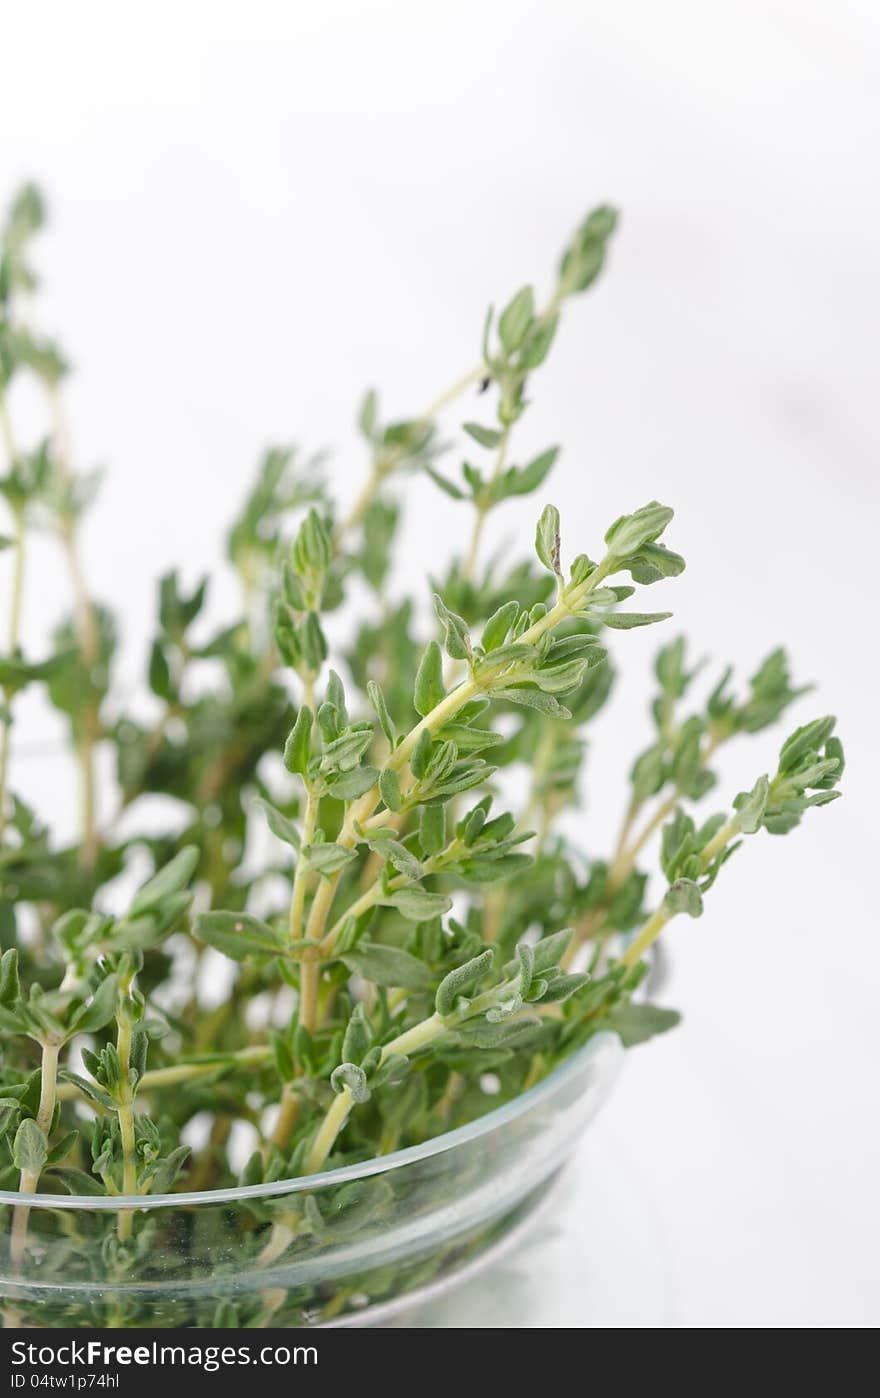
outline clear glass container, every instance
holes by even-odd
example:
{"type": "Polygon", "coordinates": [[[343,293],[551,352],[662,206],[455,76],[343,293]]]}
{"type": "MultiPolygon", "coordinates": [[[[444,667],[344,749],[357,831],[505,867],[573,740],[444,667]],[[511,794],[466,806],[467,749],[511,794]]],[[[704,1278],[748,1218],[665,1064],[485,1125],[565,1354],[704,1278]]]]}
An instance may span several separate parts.
{"type": "Polygon", "coordinates": [[[126,1198],[0,1193],[0,1299],[6,1324],[54,1327],[137,1326],[209,1328],[213,1326],[383,1324],[412,1306],[456,1284],[508,1247],[535,1215],[584,1130],[603,1103],[617,1075],[624,1052],[616,1035],[601,1033],[538,1085],[466,1126],[414,1147],[358,1165],[281,1182],[219,1191],[126,1198]],[[118,1214],[127,1208],[135,1211],[130,1241],[117,1241],[118,1214]],[[13,1244],[16,1211],[20,1232],[23,1201],[29,1207],[25,1253],[13,1244]]]}

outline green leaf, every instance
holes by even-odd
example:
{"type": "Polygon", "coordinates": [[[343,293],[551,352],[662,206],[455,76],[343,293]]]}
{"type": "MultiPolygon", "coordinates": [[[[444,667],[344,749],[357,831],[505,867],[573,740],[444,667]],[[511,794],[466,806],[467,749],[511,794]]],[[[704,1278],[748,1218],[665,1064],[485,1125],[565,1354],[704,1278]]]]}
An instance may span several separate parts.
{"type": "Polygon", "coordinates": [[[150,655],[148,674],[148,681],[150,689],[159,697],[166,701],[172,701],[175,692],[170,665],[165,649],[161,641],[157,639],[153,643],[150,655]]]}
{"type": "Polygon", "coordinates": [[[519,605],[516,601],[512,600],[503,604],[495,611],[486,623],[483,630],[481,641],[484,651],[490,652],[503,645],[519,613],[519,605]]]}
{"type": "Polygon", "coordinates": [[[131,917],[153,910],[167,896],[181,891],[188,885],[199,862],[200,852],[196,845],[187,845],[138,890],[132,902],[130,910],[131,917]]]}
{"type": "Polygon", "coordinates": [[[580,685],[588,668],[587,658],[576,658],[569,661],[537,669],[533,673],[534,682],[543,693],[562,694],[570,693],[580,685]]]}
{"type": "Polygon", "coordinates": [[[407,921],[422,922],[447,913],[452,905],[452,900],[445,895],[428,892],[420,888],[402,888],[383,898],[382,902],[388,906],[393,906],[407,921]]]}
{"type": "Polygon", "coordinates": [[[332,1072],[330,1081],[334,1092],[339,1094],[348,1089],[355,1104],[363,1104],[369,1101],[371,1095],[363,1069],[351,1063],[344,1063],[337,1066],[332,1072]]]}
{"type": "Polygon", "coordinates": [[[534,688],[513,687],[494,690],[496,698],[541,712],[555,718],[566,719],[571,719],[571,711],[557,702],[552,696],[534,688]]]}
{"type": "Polygon", "coordinates": [[[445,697],[442,654],[439,644],[435,641],[430,641],[423,654],[416,675],[413,701],[416,712],[421,716],[427,716],[445,697]]]}
{"type": "Polygon", "coordinates": [[[324,842],[309,845],[303,848],[303,855],[307,862],[309,868],[328,878],[339,872],[355,860],[357,856],[354,850],[344,848],[334,842],[324,842]]]}
{"type": "Polygon", "coordinates": [[[780,752],[779,769],[782,773],[793,771],[804,757],[821,749],[834,729],[836,721],[835,716],[826,716],[799,727],[784,743],[780,752]]]}
{"type": "Polygon", "coordinates": [[[391,768],[386,768],[381,771],[379,778],[379,787],[381,796],[384,803],[389,810],[396,813],[401,810],[403,801],[399,778],[395,770],[391,768]]]}
{"type": "Polygon", "coordinates": [[[16,1133],[13,1146],[13,1163],[17,1169],[39,1177],[48,1157],[48,1144],[45,1134],[33,1118],[25,1118],[21,1122],[16,1133]]]}
{"type": "Polygon", "coordinates": [[[366,1016],[363,1004],[357,1004],[350,1017],[343,1040],[342,1049],[342,1056],[345,1061],[359,1064],[371,1047],[373,1036],[372,1028],[366,1016]]]}
{"type": "Polygon", "coordinates": [[[294,820],[287,816],[269,801],[263,798],[257,797],[253,803],[264,811],[269,828],[278,839],[298,850],[301,842],[299,830],[294,820]]]}
{"type": "Polygon", "coordinates": [[[624,559],[636,554],[647,544],[654,543],[675,515],[671,508],[653,501],[631,514],[619,517],[604,535],[609,554],[618,559],[624,559]]]}
{"type": "Polygon", "coordinates": [[[602,1021],[602,1028],[617,1034],[626,1048],[645,1042],[652,1037],[675,1027],[680,1023],[681,1017],[677,1011],[662,1008],[652,1005],[631,1002],[616,1009],[602,1021]]]}
{"type": "Polygon", "coordinates": [[[642,802],[659,791],[666,778],[666,743],[661,740],[639,755],[631,769],[630,778],[633,790],[633,799],[637,802],[642,802]]]}
{"type": "Polygon", "coordinates": [[[494,448],[498,446],[501,440],[502,432],[496,429],[491,429],[472,422],[463,423],[463,430],[474,440],[479,444],[487,448],[494,448]]]}
{"type": "Polygon", "coordinates": [[[672,913],[685,913],[694,918],[701,916],[703,909],[703,901],[699,886],[694,880],[687,878],[679,878],[669,887],[664,901],[672,913]]]}
{"type": "Polygon", "coordinates": [[[557,966],[567,951],[574,934],[574,929],[569,928],[542,938],[534,945],[534,958],[533,969],[535,975],[541,975],[557,966]]]}
{"type": "Polygon", "coordinates": [[[110,975],[103,981],[87,1004],[82,1006],[71,1018],[68,1026],[70,1035],[77,1033],[94,1033],[105,1026],[113,1018],[116,1008],[118,992],[118,983],[115,975],[110,975]]]}
{"type": "Polygon", "coordinates": [[[363,436],[372,441],[378,416],[378,398],[375,390],[371,389],[365,393],[360,406],[358,417],[358,425],[363,436]]]}
{"type": "Polygon", "coordinates": [[[344,801],[355,800],[362,796],[376,784],[379,776],[379,770],[367,765],[334,776],[330,782],[330,793],[337,798],[344,801]]]}
{"type": "Polygon", "coordinates": [[[20,997],[20,988],[18,968],[18,949],[10,948],[0,956],[0,1006],[10,1006],[16,1003],[20,997]]]}
{"type": "Polygon", "coordinates": [[[31,683],[51,679],[70,666],[77,656],[73,649],[63,649],[56,654],[38,662],[28,662],[22,657],[0,657],[0,686],[14,693],[31,683]]]}
{"type": "Polygon", "coordinates": [[[421,960],[402,949],[388,945],[361,940],[355,948],[345,953],[341,958],[350,971],[379,986],[387,988],[401,988],[416,993],[428,991],[433,983],[430,969],[421,960]]]}
{"type": "Polygon", "coordinates": [[[370,703],[377,715],[384,735],[393,750],[395,743],[395,731],[393,723],[390,717],[386,702],[380,686],[373,680],[368,680],[366,687],[367,695],[370,703]]]}
{"type": "Polygon", "coordinates": [[[499,339],[508,355],[518,349],[524,341],[534,318],[534,294],[531,286],[525,286],[515,295],[500,315],[498,326],[499,339]]]}
{"type": "Polygon", "coordinates": [[[435,593],[434,598],[435,613],[444,629],[446,651],[451,659],[470,660],[472,653],[472,646],[467,626],[461,617],[447,608],[441,597],[435,593]]]}
{"type": "Polygon", "coordinates": [[[609,612],[601,614],[601,620],[603,624],[611,629],[631,629],[648,625],[663,621],[670,618],[672,614],[668,612],[651,614],[609,612]]]}
{"type": "Polygon", "coordinates": [[[559,455],[559,447],[553,447],[535,458],[524,467],[520,468],[513,467],[503,473],[492,485],[492,497],[500,499],[527,495],[541,486],[553,467],[559,455]]]}
{"type": "Polygon", "coordinates": [[[738,823],[743,833],[748,835],[755,833],[760,829],[768,802],[770,786],[768,776],[762,775],[750,792],[741,792],[735,798],[733,804],[738,813],[738,823]]]}
{"type": "Polygon", "coordinates": [[[540,517],[536,531],[535,547],[539,559],[546,568],[557,576],[561,576],[560,559],[560,518],[558,510],[553,505],[546,505],[540,517]]]}
{"type": "Polygon", "coordinates": [[[520,873],[535,861],[532,856],[525,854],[509,854],[498,858],[491,854],[481,857],[479,856],[461,861],[457,868],[462,877],[469,881],[479,883],[489,883],[508,878],[520,873]]]}
{"type": "Polygon", "coordinates": [[[369,848],[391,863],[398,872],[409,878],[416,880],[422,877],[424,871],[422,865],[408,849],[405,845],[393,838],[385,836],[366,839],[369,848]]]}
{"type": "Polygon", "coordinates": [[[193,930],[194,936],[234,960],[243,960],[251,956],[272,957],[279,955],[283,949],[281,937],[272,927],[247,913],[218,911],[201,914],[195,918],[193,930]]]}
{"type": "Polygon", "coordinates": [[[302,776],[306,776],[311,750],[311,735],[314,717],[308,706],[302,706],[299,710],[294,726],[285,743],[283,754],[284,764],[288,771],[302,776]]]}
{"type": "Polygon", "coordinates": [[[468,498],[466,494],[458,485],[451,481],[430,465],[426,465],[425,471],[440,489],[449,496],[457,501],[461,501],[468,498]]]}
{"type": "Polygon", "coordinates": [[[436,1012],[444,1019],[457,1010],[459,1000],[475,988],[493,969],[496,955],[491,947],[448,973],[441,982],[436,992],[435,1003],[436,1012]]]}
{"type": "Polygon", "coordinates": [[[650,585],[664,578],[678,576],[684,571],[686,565],[683,557],[659,543],[650,543],[645,545],[633,556],[628,561],[626,566],[633,580],[642,585],[650,585]]]}
{"type": "Polygon", "coordinates": [[[419,823],[419,840],[425,856],[429,857],[438,854],[446,845],[446,815],[445,808],[441,805],[423,807],[420,812],[419,823]]]}
{"type": "Polygon", "coordinates": [[[49,1151],[46,1161],[46,1166],[51,1167],[60,1164],[71,1151],[81,1137],[77,1129],[66,1133],[49,1151]]]}
{"type": "Polygon", "coordinates": [[[568,974],[562,971],[557,971],[548,975],[545,983],[545,987],[540,995],[530,999],[531,1003],[547,1004],[552,1003],[563,1003],[590,982],[592,978],[589,973],[584,972],[568,974]]]}
{"type": "Polygon", "coordinates": [[[51,1179],[61,1185],[64,1191],[69,1195],[103,1196],[106,1192],[103,1182],[82,1170],[71,1166],[55,1166],[51,1172],[51,1179]]]}
{"type": "Polygon", "coordinates": [[[190,1146],[178,1146],[165,1157],[155,1162],[151,1162],[138,1176],[138,1183],[141,1188],[148,1183],[151,1193],[162,1194],[170,1191],[190,1154],[190,1146]]]}
{"type": "Polygon", "coordinates": [[[541,1020],[536,1016],[525,1015],[517,1019],[489,1022],[484,1019],[468,1021],[457,1030],[457,1037],[465,1044],[481,1050],[507,1050],[519,1047],[541,1028],[541,1020]]]}

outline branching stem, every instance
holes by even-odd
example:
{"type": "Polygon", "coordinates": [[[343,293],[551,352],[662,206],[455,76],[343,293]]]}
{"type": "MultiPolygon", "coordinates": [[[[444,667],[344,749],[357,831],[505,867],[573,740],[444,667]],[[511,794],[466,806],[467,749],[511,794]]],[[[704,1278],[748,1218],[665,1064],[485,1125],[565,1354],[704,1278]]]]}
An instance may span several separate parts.
{"type": "MultiPolygon", "coordinates": [[[[361,524],[384,481],[401,463],[405,456],[405,447],[398,447],[377,455],[372,471],[350,511],[337,527],[333,541],[334,551],[339,551],[348,535],[361,524]]],[[[418,426],[428,426],[440,412],[457,397],[481,381],[487,370],[482,362],[455,381],[428,406],[418,421],[418,426]]]]}

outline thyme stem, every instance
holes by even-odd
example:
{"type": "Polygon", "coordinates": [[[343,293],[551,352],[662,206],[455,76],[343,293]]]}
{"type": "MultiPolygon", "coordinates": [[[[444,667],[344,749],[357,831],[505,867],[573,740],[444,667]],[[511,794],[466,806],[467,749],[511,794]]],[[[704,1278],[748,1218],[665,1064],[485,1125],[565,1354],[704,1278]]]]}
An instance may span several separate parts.
{"type": "MultiPolygon", "coordinates": [[[[350,511],[336,529],[333,539],[334,551],[338,553],[348,535],[360,525],[386,477],[392,473],[404,458],[405,448],[397,447],[377,458],[372,471],[350,511]]],[[[431,403],[417,421],[419,425],[428,426],[437,415],[457,397],[479,382],[486,372],[485,366],[482,362],[456,380],[431,403]]]]}
{"type": "Polygon", "coordinates": [[[475,518],[469,547],[462,570],[463,578],[470,581],[474,578],[478,561],[481,542],[486,520],[492,505],[492,487],[501,474],[505,467],[509,445],[512,425],[508,424],[504,428],[498,445],[491,475],[476,504],[475,518]]]}

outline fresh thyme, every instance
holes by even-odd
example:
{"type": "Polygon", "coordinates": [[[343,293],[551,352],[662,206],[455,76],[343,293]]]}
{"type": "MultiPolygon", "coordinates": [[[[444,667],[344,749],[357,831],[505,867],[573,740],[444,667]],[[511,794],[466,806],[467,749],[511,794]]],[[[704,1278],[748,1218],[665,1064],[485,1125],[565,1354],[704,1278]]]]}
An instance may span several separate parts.
{"type": "MultiPolygon", "coordinates": [[[[578,802],[585,729],[610,696],[609,634],[666,620],[632,597],[681,573],[685,560],[664,541],[674,512],[654,501],[616,519],[588,553],[572,551],[552,504],[539,513],[532,557],[506,569],[485,560],[485,524],[507,500],[542,490],[560,455],[555,445],[518,465],[516,432],[563,313],[600,276],[617,221],[612,209],[594,210],[569,242],[545,303],[527,286],[486,323],[475,365],[424,411],[407,421],[383,421],[377,394],[366,395],[357,418],[369,459],[363,492],[336,503],[316,462],[285,446],[268,451],[227,541],[228,562],[241,583],[241,608],[217,629],[207,621],[208,579],[186,587],[176,572],[163,577],[144,671],[153,717],[137,717],[112,686],[117,629],[110,610],[90,593],[78,532],[98,477],[76,469],[62,414],[66,357],[23,316],[22,301],[36,289],[31,246],[45,219],[41,195],[29,185],[10,204],[0,243],[0,428],[6,461],[0,489],[8,510],[4,640],[0,660],[0,1185],[23,1196],[10,1217],[12,1267],[21,1268],[34,1239],[33,1192],[134,1196],[283,1179],[371,1158],[430,1138],[522,1093],[598,1032],[613,1029],[630,1046],[674,1025],[678,1016],[635,997],[652,943],[679,913],[698,918],[724,864],[759,830],[782,835],[836,795],[844,757],[831,717],[804,723],[781,746],[777,771],[754,780],[709,818],[694,813],[715,786],[717,749],[780,720],[801,694],[782,650],[773,651],[739,693],[728,670],[697,700],[701,675],[678,638],[658,652],[652,739],[632,764],[617,847],[591,856],[560,831],[560,814],[578,802]],[[390,554],[401,531],[400,484],[412,472],[425,473],[470,516],[461,554],[429,582],[436,623],[426,636],[388,578],[390,554]],[[19,695],[39,686],[66,727],[80,794],[81,832],[74,845],[59,844],[18,787],[27,766],[11,766],[19,695]],[[55,534],[70,582],[70,611],[42,650],[21,637],[31,538],[38,528],[55,534]],[[18,440],[12,410],[19,382],[30,379],[44,390],[50,431],[37,443],[18,440]],[[443,462],[439,418],[463,399],[465,458],[456,474],[443,462]],[[230,992],[218,1007],[204,999],[205,969],[218,953],[236,965],[230,992]],[[145,796],[173,798],[162,834],[138,828],[145,796]],[[347,599],[357,619],[341,652],[330,646],[328,621],[347,599]],[[525,806],[506,809],[507,773],[521,766],[531,775],[525,806]],[[97,792],[98,754],[113,756],[117,792],[97,792]],[[203,1145],[185,1145],[196,1117],[211,1123],[203,1145]],[[251,1140],[244,1163],[231,1147],[235,1128],[251,1140]],[[154,873],[138,888],[131,869],[147,859],[154,873]],[[650,880],[648,853],[656,835],[660,868],[650,880]],[[499,1090],[490,1098],[481,1084],[490,1071],[499,1090]]],[[[324,1225],[314,1200],[292,1224],[253,1209],[251,1253],[261,1266],[324,1225]]],[[[124,1202],[108,1219],[113,1267],[120,1276],[147,1245],[151,1219],[124,1202]]]]}

